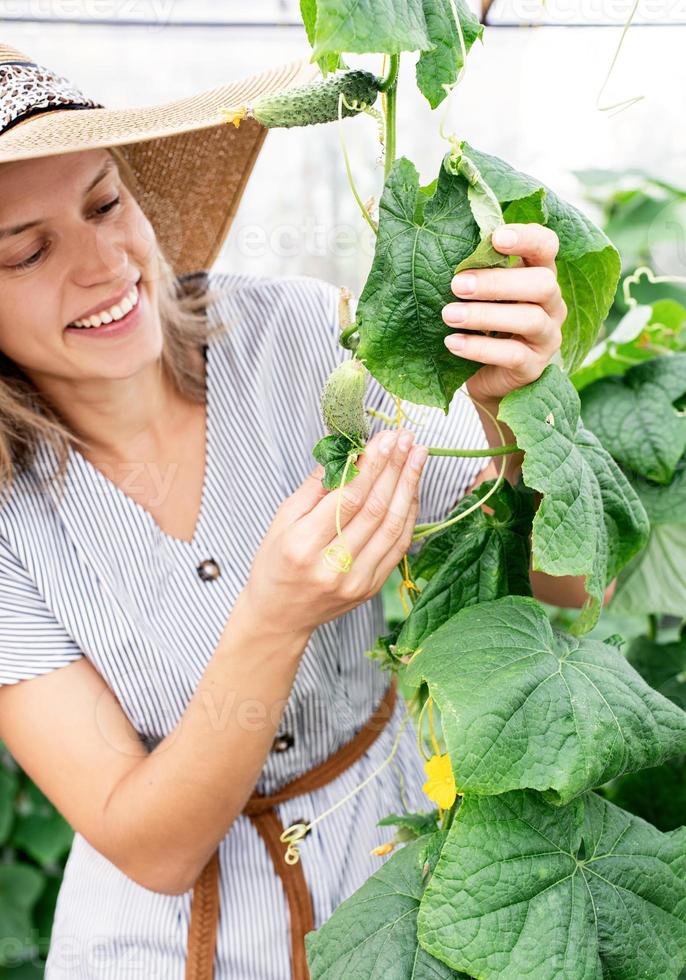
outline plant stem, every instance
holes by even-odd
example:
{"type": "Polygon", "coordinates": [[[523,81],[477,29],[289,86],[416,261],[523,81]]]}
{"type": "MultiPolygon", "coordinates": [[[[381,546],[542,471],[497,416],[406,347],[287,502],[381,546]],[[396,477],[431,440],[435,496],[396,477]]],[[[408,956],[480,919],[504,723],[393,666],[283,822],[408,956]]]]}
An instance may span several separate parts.
{"type": "Polygon", "coordinates": [[[651,641],[656,642],[658,637],[658,616],[655,614],[649,614],[648,617],[649,624],[648,627],[648,634],[651,641]]]}
{"type": "Polygon", "coordinates": [[[391,55],[388,70],[384,77],[380,81],[378,85],[378,90],[383,93],[387,92],[391,86],[393,86],[397,80],[399,64],[399,55],[391,55]]]}
{"type": "Polygon", "coordinates": [[[457,809],[461,802],[461,797],[458,795],[455,801],[443,818],[441,829],[445,831],[449,830],[453,822],[457,809]]]}
{"type": "Polygon", "coordinates": [[[428,447],[428,455],[439,456],[470,457],[469,458],[499,456],[513,454],[519,452],[519,447],[515,444],[508,444],[495,447],[489,447],[485,449],[477,450],[428,447]]]}
{"type": "Polygon", "coordinates": [[[386,127],[384,181],[388,176],[395,158],[396,146],[396,106],[398,74],[400,54],[391,55],[388,78],[392,80],[385,92],[385,105],[386,127]]]}

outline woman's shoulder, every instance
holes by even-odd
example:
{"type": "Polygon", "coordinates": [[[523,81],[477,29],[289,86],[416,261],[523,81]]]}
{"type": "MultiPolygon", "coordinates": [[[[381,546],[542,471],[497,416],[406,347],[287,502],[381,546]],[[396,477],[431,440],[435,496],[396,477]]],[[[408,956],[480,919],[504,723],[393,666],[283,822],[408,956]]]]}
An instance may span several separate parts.
{"type": "Polygon", "coordinates": [[[275,322],[279,318],[285,316],[293,318],[304,328],[315,318],[319,323],[323,318],[333,329],[337,320],[339,289],[332,283],[320,278],[302,274],[283,276],[274,276],[216,271],[211,271],[207,278],[208,289],[215,295],[209,307],[216,315],[229,314],[237,308],[245,315],[259,319],[263,323],[275,322]]]}

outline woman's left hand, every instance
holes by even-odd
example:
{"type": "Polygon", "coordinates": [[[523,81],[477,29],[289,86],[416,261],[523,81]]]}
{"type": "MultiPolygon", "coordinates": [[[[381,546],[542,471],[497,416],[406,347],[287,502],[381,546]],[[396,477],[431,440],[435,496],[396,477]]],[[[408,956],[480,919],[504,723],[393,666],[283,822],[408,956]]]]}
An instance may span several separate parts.
{"type": "Polygon", "coordinates": [[[441,310],[444,322],[461,330],[487,330],[502,333],[503,337],[451,334],[444,340],[448,349],[462,357],[480,362],[484,365],[466,381],[468,392],[476,401],[497,402],[510,392],[537,379],[561,346],[561,327],[568,313],[558,284],[555,260],[559,247],[559,239],[555,232],[537,223],[501,225],[492,235],[492,244],[500,253],[520,256],[520,263],[509,268],[476,269],[459,273],[451,282],[452,292],[464,301],[448,304],[441,310]]]}

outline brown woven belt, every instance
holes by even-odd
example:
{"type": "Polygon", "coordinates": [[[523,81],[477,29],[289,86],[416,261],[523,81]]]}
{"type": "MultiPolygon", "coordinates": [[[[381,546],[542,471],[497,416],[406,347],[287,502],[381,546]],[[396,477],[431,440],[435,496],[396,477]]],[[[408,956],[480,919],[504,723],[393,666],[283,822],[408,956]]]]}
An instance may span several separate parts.
{"type": "MultiPolygon", "coordinates": [[[[359,759],[370,747],[388,723],[396,703],[396,681],[394,677],[378,706],[363,727],[350,741],[323,762],[287,784],[271,796],[251,795],[242,813],[248,816],[264,842],[276,872],[281,880],[289,910],[290,926],[292,980],[308,980],[309,974],[306,960],[304,940],[305,934],[314,928],[312,901],[301,863],[287,864],[284,858],[285,848],[279,837],[285,831],[275,807],[302,794],[315,791],[329,783],[359,759]]],[[[219,917],[219,853],[218,848],[204,867],[194,886],[188,940],[185,980],[213,980],[217,929],[219,917]]]]}

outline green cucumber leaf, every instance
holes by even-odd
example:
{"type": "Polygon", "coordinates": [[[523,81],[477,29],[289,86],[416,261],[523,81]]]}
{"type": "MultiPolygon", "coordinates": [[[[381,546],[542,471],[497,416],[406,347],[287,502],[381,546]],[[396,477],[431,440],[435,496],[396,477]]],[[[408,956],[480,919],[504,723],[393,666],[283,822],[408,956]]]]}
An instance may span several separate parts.
{"type": "Polygon", "coordinates": [[[686,713],[647,685],[616,647],[587,637],[577,638],[553,629],[544,608],[532,597],[509,596],[465,608],[428,637],[406,669],[407,683],[416,684],[423,678],[441,712],[442,728],[459,792],[489,795],[516,789],[542,790],[553,803],[562,803],[625,772],[659,764],[686,751],[686,713]]]}
{"type": "Polygon", "coordinates": [[[305,941],[311,980],[441,980],[448,980],[460,976],[418,946],[416,920],[420,901],[439,855],[444,838],[442,832],[424,836],[405,846],[384,863],[356,892],[342,903],[320,929],[307,935],[305,941]]]}
{"type": "Polygon", "coordinates": [[[661,831],[671,831],[683,826],[686,821],[686,755],[669,761],[661,766],[627,774],[612,782],[608,787],[604,788],[603,793],[610,801],[653,825],[661,831]]]}
{"type": "Polygon", "coordinates": [[[373,646],[369,650],[365,651],[365,655],[376,662],[378,668],[382,670],[386,670],[394,672],[402,668],[403,664],[397,655],[397,649],[396,645],[398,636],[402,628],[403,622],[398,622],[391,630],[389,634],[384,635],[377,638],[373,646]]]}
{"type": "Polygon", "coordinates": [[[556,365],[549,364],[536,381],[510,393],[502,399],[498,417],[513,430],[519,447],[526,452],[521,472],[525,483],[544,495],[534,519],[532,537],[532,568],[553,575],[584,575],[586,589],[590,597],[575,625],[575,632],[592,628],[599,615],[605,588],[625,564],[645,546],[649,532],[649,523],[641,502],[619,467],[594,434],[581,425],[579,396],[570,381],[556,365]]]}
{"type": "MultiPolygon", "coordinates": [[[[317,0],[300,0],[300,10],[310,45],[314,48],[316,35],[317,0]]],[[[340,65],[340,55],[336,53],[324,55],[320,58],[316,59],[325,77],[330,72],[336,71],[340,65]]]]}
{"type": "Polygon", "coordinates": [[[479,242],[479,231],[471,212],[464,179],[450,175],[442,166],[436,182],[425,190],[420,188],[417,170],[407,158],[395,160],[385,185],[379,207],[379,226],[373,265],[357,304],[356,319],[361,339],[355,354],[390,393],[415,403],[441,407],[447,415],[451,399],[458,388],[479,369],[480,365],[450,353],[442,341],[451,331],[441,318],[443,306],[455,299],[450,287],[454,268],[460,260],[473,252],[479,242]]]}
{"type": "Polygon", "coordinates": [[[18,778],[15,773],[4,769],[0,769],[0,844],[4,844],[8,839],[14,820],[15,804],[15,800],[18,788],[18,778]]]}
{"type": "Polygon", "coordinates": [[[422,0],[317,0],[317,4],[313,60],[343,53],[370,53],[374,52],[396,54],[402,51],[423,51],[433,48],[433,43],[428,33],[422,0]]]}
{"type": "Polygon", "coordinates": [[[531,976],[539,980],[595,980],[644,977],[648,980],[676,980],[686,958],[686,829],[664,834],[592,793],[561,809],[550,806],[533,792],[517,792],[491,798],[466,797],[448,834],[436,869],[421,901],[418,921],[419,943],[431,954],[472,976],[516,980],[531,976]]]}
{"type": "Polygon", "coordinates": [[[608,607],[613,614],[646,615],[660,613],[669,614],[683,618],[686,607],[686,523],[661,523],[652,525],[647,544],[619,574],[616,589],[608,607]]]}
{"type": "MultiPolygon", "coordinates": [[[[414,603],[396,642],[396,656],[403,658],[411,656],[427,637],[463,607],[513,594],[531,596],[529,571],[530,551],[529,539],[536,506],[534,494],[526,488],[516,489],[505,482],[485,505],[495,510],[490,515],[479,507],[458,523],[430,537],[422,549],[413,559],[411,565],[413,576],[429,572],[430,580],[414,603]]],[[[463,511],[483,498],[496,481],[490,480],[483,483],[461,501],[458,510],[463,511]]]]}
{"type": "Polygon", "coordinates": [[[392,814],[378,821],[377,826],[395,826],[402,830],[411,832],[415,838],[426,834],[435,832],[439,830],[438,822],[439,814],[437,809],[427,812],[396,814],[392,814]]]}
{"type": "Polygon", "coordinates": [[[686,345],[680,338],[683,323],[686,319],[686,308],[679,303],[669,300],[660,300],[652,305],[637,305],[630,308],[609,336],[598,343],[589,353],[579,369],[573,372],[570,378],[579,392],[592,382],[609,375],[623,375],[634,365],[654,358],[656,352],[667,350],[683,351],[686,345]]]}
{"type": "Polygon", "coordinates": [[[560,244],[556,260],[559,285],[569,312],[562,328],[563,337],[561,351],[564,366],[570,372],[578,368],[592,346],[613,302],[621,266],[619,254],[609,238],[580,211],[561,199],[539,180],[517,171],[498,158],[477,150],[464,141],[460,145],[462,152],[468,155],[503,206],[545,191],[546,225],[557,233],[560,244]]]}
{"type": "MultiPolygon", "coordinates": [[[[431,50],[423,50],[418,60],[416,68],[416,80],[419,89],[434,110],[446,97],[446,90],[443,86],[454,83],[464,63],[451,0],[424,0],[423,6],[429,38],[434,46],[431,50]]],[[[454,0],[455,8],[462,29],[465,48],[467,54],[477,39],[482,39],[484,28],[464,0],[454,0]]]]}
{"type": "MultiPolygon", "coordinates": [[[[603,792],[612,802],[648,821],[664,832],[673,830],[686,824],[686,755],[666,762],[662,766],[624,775],[610,784],[603,792]]],[[[682,632],[679,639],[671,643],[659,644],[645,637],[638,637],[632,643],[627,654],[629,661],[652,687],[686,711],[686,633],[682,632]]]]}
{"type": "MultiPolygon", "coordinates": [[[[478,508],[467,518],[427,537],[417,553],[409,557],[412,577],[430,581],[456,549],[460,547],[465,532],[473,526],[523,535],[530,531],[530,522],[536,507],[534,494],[521,480],[514,487],[505,480],[495,494],[491,495],[485,505],[493,511],[491,515],[478,508]]],[[[482,483],[463,498],[445,520],[449,520],[473,506],[477,501],[481,501],[496,482],[492,479],[482,483]]]]}
{"type": "MultiPolygon", "coordinates": [[[[44,888],[46,879],[38,869],[27,864],[8,863],[0,865],[0,934],[3,938],[14,937],[21,943],[26,942],[31,935],[35,935],[31,914],[34,906],[44,888]]],[[[10,946],[7,950],[9,957],[9,965],[16,963],[16,944],[13,952],[10,946]]],[[[6,963],[6,953],[3,948],[0,952],[0,967],[6,963]]]]}
{"type": "Polygon", "coordinates": [[[667,485],[660,485],[630,472],[626,474],[629,481],[641,500],[652,526],[659,524],[667,524],[676,523],[686,524],[686,453],[677,464],[673,478],[667,485]]]}
{"type": "Polygon", "coordinates": [[[493,233],[504,221],[502,209],[495,195],[483,178],[475,165],[465,153],[454,153],[445,157],[444,164],[449,173],[463,177],[468,183],[467,194],[473,216],[479,228],[481,238],[475,250],[457,264],[454,270],[456,274],[464,269],[502,267],[510,265],[510,257],[497,251],[491,241],[493,233]]]}
{"type": "Polygon", "coordinates": [[[669,483],[673,478],[678,462],[686,451],[686,414],[678,414],[672,404],[686,392],[686,353],[654,358],[629,368],[621,377],[610,376],[596,381],[583,389],[580,396],[584,426],[592,430],[616,460],[636,473],[662,485],[669,483]]]}
{"type": "Polygon", "coordinates": [[[644,636],[635,638],[627,651],[627,659],[653,688],[686,711],[686,633],[682,632],[681,638],[669,643],[657,643],[644,636]]]}
{"type": "Polygon", "coordinates": [[[346,478],[346,485],[360,472],[354,463],[364,448],[343,434],[334,434],[325,436],[316,443],[312,450],[313,457],[326,469],[321,483],[326,490],[336,489],[341,486],[344,470],[349,457],[353,456],[346,478]]]}

